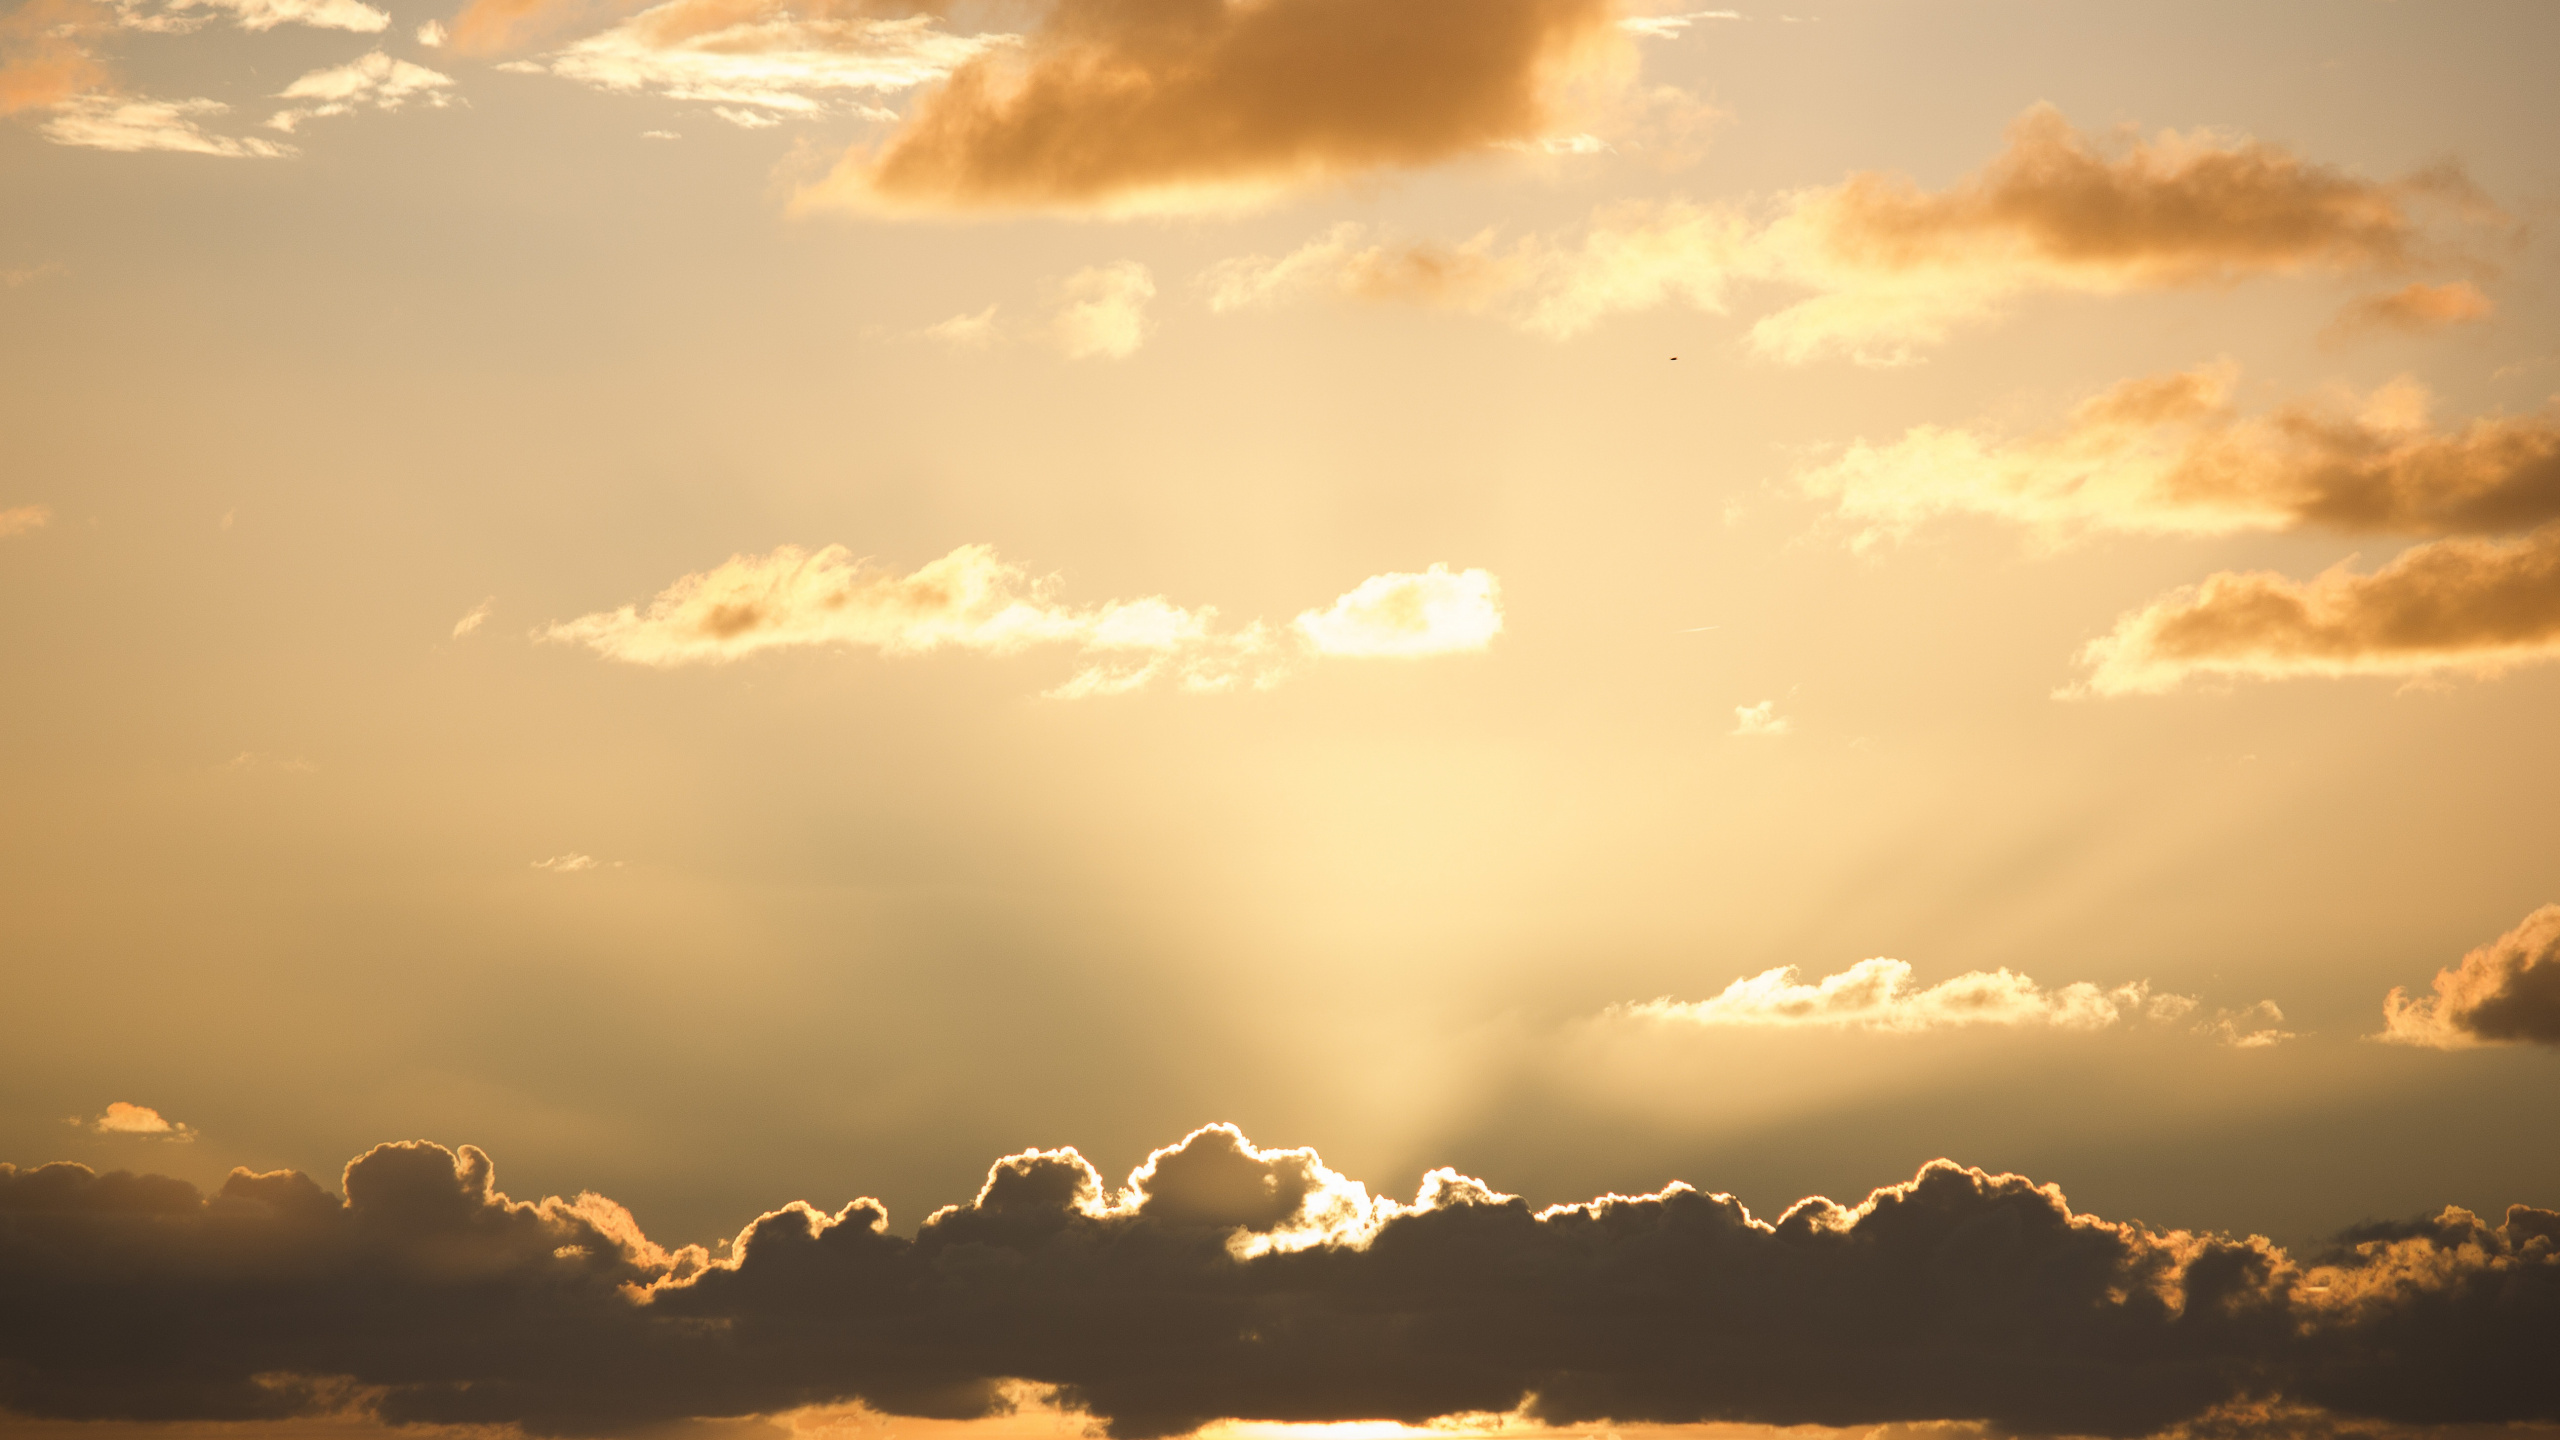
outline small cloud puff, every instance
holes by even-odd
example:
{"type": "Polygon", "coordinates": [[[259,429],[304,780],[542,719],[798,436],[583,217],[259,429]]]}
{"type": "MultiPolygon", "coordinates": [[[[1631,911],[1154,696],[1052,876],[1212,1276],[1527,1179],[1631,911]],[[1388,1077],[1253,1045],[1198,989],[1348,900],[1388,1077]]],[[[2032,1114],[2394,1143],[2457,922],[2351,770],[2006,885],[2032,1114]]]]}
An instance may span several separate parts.
{"type": "Polygon", "coordinates": [[[1793,726],[1790,720],[1775,713],[1775,700],[1764,700],[1755,705],[1733,707],[1737,723],[1731,734],[1743,738],[1775,738],[1789,734],[1793,726]]]}
{"type": "Polygon", "coordinates": [[[2376,1038],[2395,1043],[2446,1049],[2508,1044],[2560,1045],[2560,905],[2546,905],[2529,915],[2508,933],[2466,955],[2457,966],[2439,971],[2432,983],[2432,996],[2411,997],[2395,986],[2384,1000],[2385,1030],[2376,1038]]]}
{"type": "Polygon", "coordinates": [[[2347,306],[2324,332],[2323,338],[2335,344],[2386,331],[2408,334],[2422,334],[2487,320],[2495,311],[2494,303],[2471,282],[2458,281],[2444,284],[2412,283],[2391,293],[2365,298],[2347,306]]]}
{"type": "Polygon", "coordinates": [[[169,1120],[151,1107],[120,1101],[110,1103],[103,1114],[93,1118],[73,1116],[66,1122],[100,1135],[164,1140],[179,1143],[188,1143],[198,1138],[198,1132],[191,1126],[169,1120]]]}
{"type": "Polygon", "coordinates": [[[291,83],[277,98],[318,102],[280,111],[266,122],[269,127],[290,133],[304,120],[342,115],[361,109],[395,111],[414,98],[439,109],[450,102],[445,92],[456,83],[449,77],[376,50],[343,65],[309,72],[291,83]]]}
{"type": "Polygon", "coordinates": [[[1416,657],[1485,650],[1503,628],[1498,581],[1484,569],[1452,572],[1441,563],[1421,573],[1388,573],[1372,577],[1338,598],[1328,609],[1303,611],[1293,622],[1294,628],[1319,655],[1359,657],[1416,657]]]}
{"type": "Polygon", "coordinates": [[[1141,348],[1147,327],[1145,308],[1157,291],[1149,269],[1136,261],[1125,261],[1081,270],[1063,283],[1049,322],[1049,337],[1069,359],[1105,358],[1124,359],[1141,348]]]}
{"type": "Polygon", "coordinates": [[[48,524],[52,516],[51,508],[43,505],[28,505],[0,510],[0,538],[31,532],[48,524]]]}
{"type": "Polygon", "coordinates": [[[558,873],[577,873],[597,868],[598,862],[592,857],[583,853],[568,852],[546,859],[530,862],[530,868],[558,873]]]}

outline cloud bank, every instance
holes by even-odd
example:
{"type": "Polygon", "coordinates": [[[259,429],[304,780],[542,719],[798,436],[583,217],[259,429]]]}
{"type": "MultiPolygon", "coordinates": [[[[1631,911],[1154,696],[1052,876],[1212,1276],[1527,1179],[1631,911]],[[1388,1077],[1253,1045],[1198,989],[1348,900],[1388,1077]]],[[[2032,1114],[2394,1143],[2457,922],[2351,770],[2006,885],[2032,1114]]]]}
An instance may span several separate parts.
{"type": "Polygon", "coordinates": [[[1968,513],[2020,524],[2056,541],[2090,529],[2193,536],[2319,528],[2351,532],[2429,535],[2502,532],[2560,518],[2560,413],[2482,417],[2448,430],[2431,426],[2426,388],[2403,378],[2363,396],[2343,394],[2287,404],[2262,415],[2243,415],[2232,402],[2238,367],[2225,362],[2122,382],[2083,402],[2058,429],[2011,441],[1987,429],[1920,426],[1887,445],[1852,444],[1839,458],[1797,477],[1807,494],[1833,502],[1864,544],[1905,535],[1932,518],[1968,513]]]}
{"type": "Polygon", "coordinates": [[[2429,996],[2411,997],[2396,986],[2385,999],[2385,1029],[2378,1038],[2397,1043],[2447,1049],[2518,1043],[2560,1046],[2560,905],[2547,905],[2533,912],[2508,933],[2466,955],[2456,967],[2438,971],[2429,996]]]}
{"type": "Polygon", "coordinates": [[[1544,134],[1556,113],[1558,88],[1579,69],[1625,43],[1604,0],[1262,0],[1058,0],[1020,50],[991,51],[961,64],[940,87],[926,94],[885,144],[851,150],[824,181],[801,192],[800,207],[889,211],[1160,211],[1226,207],[1311,183],[1435,163],[1544,134]]]}
{"type": "Polygon", "coordinates": [[[1085,662],[1053,695],[1064,699],[1131,691],[1162,678],[1194,691],[1277,685],[1302,660],[1331,656],[1413,658],[1483,651],[1501,628],[1497,582],[1484,570],[1391,573],[1372,577],[1322,611],[1305,611],[1287,636],[1259,622],[1223,630],[1213,607],[1182,608],[1159,596],[1076,607],[1055,599],[1055,584],[1002,560],[987,546],[972,544],[903,576],[873,567],[838,545],[811,552],[787,545],[764,556],[736,556],[717,568],[680,578],[647,604],[586,615],[536,632],[541,639],[587,645],[612,659],[657,667],[726,662],[771,649],[816,646],[866,649],[894,657],[949,649],[1003,656],[1046,645],[1071,649],[1085,662]]]}
{"type": "MultiPolygon", "coordinates": [[[[1577,234],[1528,237],[1506,244],[1490,231],[1458,245],[1369,242],[1359,227],[1338,227],[1287,256],[1231,259],[1204,275],[1214,309],[1233,310],[1323,293],[1497,314],[1529,330],[1563,339],[1616,314],[1680,302],[1721,313],[1738,287],[1756,283],[1812,293],[1755,322],[1750,343],[1762,354],[1794,363],[1832,355],[1895,362],[2030,293],[2116,294],[2211,287],[2263,276],[2388,274],[2437,257],[2421,220],[2429,204],[2475,220],[2492,213],[2460,173],[2446,168],[2387,182],[2364,179],[2263,142],[2205,131],[2094,141],[2045,104],[2012,122],[2004,151],[1979,172],[1934,192],[1901,175],[1867,172],[1751,208],[1671,200],[1606,207],[1577,234]]],[[[2398,303],[2409,311],[2452,304],[2457,286],[2398,303]]]]}
{"type": "Polygon", "coordinates": [[[1260,1150],[1229,1127],[1209,1127],[1158,1153],[1115,1190],[1074,1150],[1025,1151],[995,1163],[980,1193],[899,1237],[876,1202],[783,1206],[751,1224],[721,1258],[658,1246],[606,1198],[510,1200],[482,1151],[411,1142],[376,1147],[347,1166],[335,1195],[300,1173],[237,1171],[211,1196],[175,1179],[59,1164],[0,1173],[0,1406],[42,1417],[253,1420],[356,1409],[388,1423],[509,1424],[536,1435],[618,1435],[685,1417],[743,1416],[857,1399],[891,1415],[976,1416],[999,1410],[1008,1380],[1046,1386],[1123,1438],[1174,1435],[1218,1418],[1310,1422],[1519,1413],[1544,1424],[1691,1422],[1856,1425],[1964,1418],[2020,1434],[2142,1435],[2244,1405],[2413,1424],[2560,1419],[2560,1381],[2545,1362],[2560,1334],[2560,1213],[2514,1206],[2496,1226],[2462,1211],[2357,1230],[2308,1264],[2267,1243],[2109,1222],[2071,1211],[2060,1189],[1939,1161],[1851,1206],[1807,1199],[1771,1221],[1686,1185],[1540,1210],[1449,1170],[1433,1172],[1410,1203],[1376,1197],[1305,1150],[1260,1150]]]}

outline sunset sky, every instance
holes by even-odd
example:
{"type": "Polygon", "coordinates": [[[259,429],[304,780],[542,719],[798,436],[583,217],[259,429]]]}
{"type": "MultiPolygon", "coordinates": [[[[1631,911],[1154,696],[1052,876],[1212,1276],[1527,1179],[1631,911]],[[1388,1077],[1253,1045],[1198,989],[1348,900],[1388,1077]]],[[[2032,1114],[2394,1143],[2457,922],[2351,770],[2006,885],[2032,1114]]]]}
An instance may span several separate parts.
{"type": "Polygon", "coordinates": [[[2417,1435],[2560,1414],[2560,373],[2560,8],[2543,3],[1833,3],[1686,12],[1628,0],[258,0],[0,0],[0,1431],[55,1437],[692,1434],[1388,1440],[1405,1424],[1667,1440],[1820,1425],[1852,1434],[2417,1435]]]}

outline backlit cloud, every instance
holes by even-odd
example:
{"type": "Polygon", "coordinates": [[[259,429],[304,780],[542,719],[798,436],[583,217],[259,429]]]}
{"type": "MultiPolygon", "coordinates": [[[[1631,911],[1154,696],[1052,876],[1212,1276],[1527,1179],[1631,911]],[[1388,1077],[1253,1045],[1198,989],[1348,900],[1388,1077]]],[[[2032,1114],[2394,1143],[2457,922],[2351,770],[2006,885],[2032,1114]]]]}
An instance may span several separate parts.
{"type": "Polygon", "coordinates": [[[27,533],[49,524],[52,513],[49,507],[42,505],[26,505],[0,510],[0,538],[27,533]]]}
{"type": "MultiPolygon", "coordinates": [[[[519,68],[540,69],[612,92],[646,93],[719,107],[725,119],[748,126],[845,110],[883,121],[897,118],[874,101],[933,81],[1012,38],[1000,35],[958,35],[940,29],[927,14],[881,19],[854,5],[814,0],[667,0],[519,68]]],[[[452,42],[455,49],[485,52],[490,46],[467,43],[483,6],[475,5],[457,21],[452,42]]]]}
{"type": "Polygon", "coordinates": [[[1050,338],[1069,359],[1125,358],[1141,347],[1147,327],[1145,309],[1156,290],[1148,268],[1132,260],[1082,270],[1065,281],[1050,317],[1050,338]]]}
{"type": "Polygon", "coordinates": [[[2396,986],[2386,998],[2384,1041],[2446,1049],[2520,1043],[2560,1046],[2560,905],[2547,905],[2530,914],[2511,931],[2467,954],[2456,967],[2440,970],[2432,982],[2432,995],[2412,997],[2396,986]]]}
{"type": "Polygon", "coordinates": [[[1907,1033],[1970,1026],[2046,1026],[2068,1030],[2098,1030],[2128,1019],[2184,1019],[2198,1004],[2191,997],[2154,993],[2141,982],[2105,991],[2084,981],[2048,991],[2030,978],[2005,969],[1971,972],[1926,988],[1918,985],[1907,962],[1879,956],[1813,982],[1799,981],[1795,967],[1780,967],[1734,981],[1716,996],[1701,1001],[1680,1002],[1665,998],[1621,1008],[1629,1016],[1710,1026],[1855,1029],[1907,1033]]]}
{"type": "Polygon", "coordinates": [[[157,1139],[184,1143],[196,1140],[197,1133],[192,1126],[168,1120],[152,1107],[119,1101],[110,1103],[102,1114],[94,1118],[72,1117],[70,1122],[101,1135],[157,1139]]]}
{"type": "Polygon", "coordinates": [[[1252,5],[1166,0],[1058,0],[1020,50],[990,51],[958,67],[882,145],[850,151],[825,181],[801,193],[801,206],[900,211],[999,210],[1178,210],[1227,206],[1312,182],[1440,162],[1505,142],[1537,141],[1551,130],[1563,84],[1625,43],[1606,0],[1268,0],[1252,5]]]}
{"type": "Polygon", "coordinates": [[[346,1166],[336,1195],[300,1173],[235,1171],[212,1197],[177,1179],[54,1165],[0,1175],[0,1403],[34,1418],[277,1419],[355,1409],[382,1424],[509,1426],[533,1435],[639,1435],[691,1417],[742,1417],[855,1400],[885,1414],[976,1417],[1001,1412],[1016,1382],[1053,1389],[1116,1437],[1170,1437],[1215,1421],[1401,1421],[1512,1413],[1540,1427],[1697,1422],[1851,1427],[1962,1419],[2014,1434],[2144,1435],[2248,1406],[2309,1424],[2551,1421],[2560,1409],[2549,1367],[2560,1214],[2517,1205],[2495,1226],[2462,1211],[2357,1228],[2311,1265],[2262,1240],[2154,1229],[2073,1212],[2059,1188],[1939,1161],[1851,1206],[1812,1197],[1772,1219],[1686,1185],[1541,1209],[1450,1169],[1429,1173],[1410,1203],[1376,1196],[1305,1150],[1263,1150],[1229,1127],[1207,1127],[1154,1154],[1118,1188],[1073,1149],[1023,1151],[996,1161],[976,1195],[898,1234],[877,1201],[778,1207],[751,1223],[721,1255],[654,1244],[627,1210],[600,1196],[511,1200],[483,1151],[410,1142],[375,1147],[346,1166]]]}
{"type": "Polygon", "coordinates": [[[1869,172],[1750,207],[1671,200],[1607,206],[1578,231],[1502,242],[1491,231],[1459,245],[1362,241],[1362,231],[1338,228],[1286,257],[1230,260],[1208,273],[1213,307],[1228,310],[1322,293],[1497,314],[1527,329],[1562,339],[1613,315],[1678,302],[1721,313],[1746,283],[1813,292],[1754,323],[1750,341],[1760,353],[1795,363],[1834,353],[1888,363],[1996,314],[2015,297],[2042,291],[2105,295],[2214,286],[2266,275],[2391,273],[2435,257],[2420,214],[2425,203],[2474,219],[2491,213],[2466,180],[2450,169],[2379,182],[2306,160],[2272,144],[2205,131],[2092,140],[2050,106],[2037,105],[2011,124],[2005,150],[1981,171],[1937,192],[1899,175],[1869,172]]]}
{"type": "Polygon", "coordinates": [[[727,662],[770,649],[815,646],[867,649],[895,657],[949,649],[1004,656],[1043,646],[1073,651],[1083,666],[1052,694],[1065,699],[1125,692],[1163,679],[1194,691],[1275,685],[1301,662],[1327,656],[1418,657],[1484,648],[1501,626],[1494,579],[1481,570],[1373,576],[1323,611],[1307,611],[1285,635],[1257,621],[1239,628],[1221,627],[1214,607],[1183,608],[1159,596],[1077,607],[1056,598],[1057,585],[998,558],[990,546],[963,546],[905,576],[873,567],[838,545],[811,552],[787,545],[765,556],[737,556],[712,570],[682,577],[647,604],[587,615],[537,632],[541,639],[584,644],[613,659],[653,666],[727,662]]]}
{"type": "Polygon", "coordinates": [[[307,73],[290,84],[278,98],[314,102],[280,111],[266,122],[272,128],[291,133],[303,120],[348,114],[358,109],[397,110],[413,98],[435,107],[447,105],[452,78],[376,50],[346,64],[307,73]]]}
{"type": "Polygon", "coordinates": [[[2246,416],[2231,401],[2238,370],[2228,362],[2123,382],[2080,404],[2059,429],[2012,439],[1988,427],[1919,426],[1887,445],[1853,444],[1836,459],[1798,476],[1807,493],[1833,502],[1864,543],[1899,537],[1938,515],[1973,514],[2029,526],[2052,540],[2093,529],[2196,535],[2316,528],[2369,533],[2434,534],[2512,530],[2560,517],[2560,414],[2478,418],[2449,429],[2430,425],[2428,391],[2412,380],[2397,380],[2361,397],[2341,393],[2246,416]]]}
{"type": "Polygon", "coordinates": [[[2120,617],[2112,631],[2087,645],[2078,658],[2090,670],[2082,690],[2101,695],[2168,692],[2193,677],[2284,678],[2358,675],[2416,677],[2445,673],[2487,675],[2560,657],[2560,522],[2507,542],[2457,537],[2412,547],[2369,574],[2353,570],[2349,561],[2304,582],[2269,572],[2223,572],[2120,617]]]}

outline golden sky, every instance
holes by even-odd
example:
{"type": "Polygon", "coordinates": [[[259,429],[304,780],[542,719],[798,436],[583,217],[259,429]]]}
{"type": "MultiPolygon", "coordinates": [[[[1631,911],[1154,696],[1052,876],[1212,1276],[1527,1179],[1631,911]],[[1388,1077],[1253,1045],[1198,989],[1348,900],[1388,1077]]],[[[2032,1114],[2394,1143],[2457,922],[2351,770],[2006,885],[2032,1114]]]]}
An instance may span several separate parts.
{"type": "Polygon", "coordinates": [[[2445,1434],[2560,1418],[2560,746],[2559,11],[2544,3],[1894,4],[1692,11],[1602,0],[5,0],[0,7],[0,1431],[69,1440],[427,1435],[1393,1440],[1592,1437],[2445,1434]]]}

